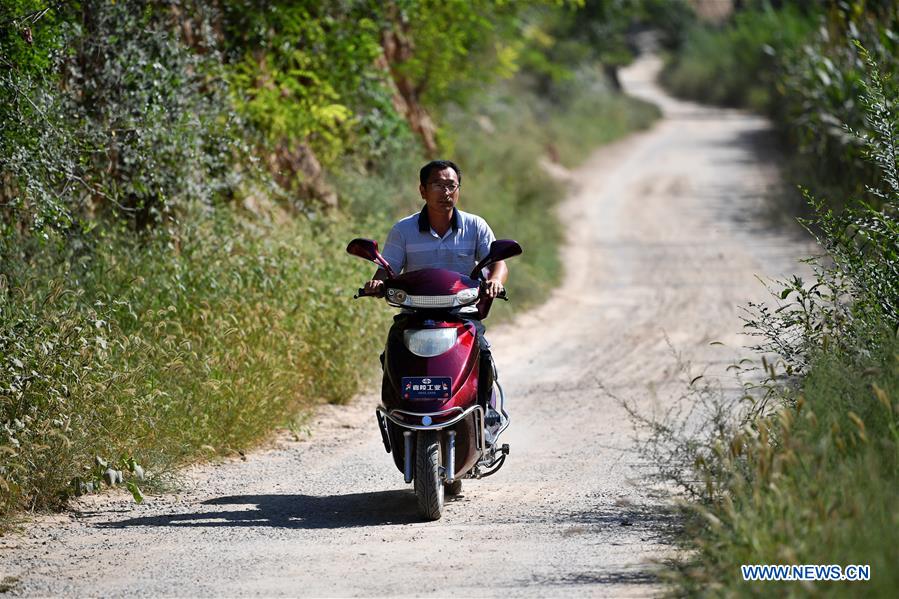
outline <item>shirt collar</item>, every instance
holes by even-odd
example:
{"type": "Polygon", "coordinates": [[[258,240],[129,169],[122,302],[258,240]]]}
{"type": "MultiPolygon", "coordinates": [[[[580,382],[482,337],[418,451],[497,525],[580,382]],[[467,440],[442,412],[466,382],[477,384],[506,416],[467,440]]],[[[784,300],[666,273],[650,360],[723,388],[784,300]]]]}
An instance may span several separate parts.
{"type": "MultiPolygon", "coordinates": [[[[426,234],[431,228],[426,204],[419,215],[418,222],[419,231],[426,234]]],[[[454,232],[459,230],[460,227],[458,209],[454,208],[451,220],[451,227],[454,232]]]]}

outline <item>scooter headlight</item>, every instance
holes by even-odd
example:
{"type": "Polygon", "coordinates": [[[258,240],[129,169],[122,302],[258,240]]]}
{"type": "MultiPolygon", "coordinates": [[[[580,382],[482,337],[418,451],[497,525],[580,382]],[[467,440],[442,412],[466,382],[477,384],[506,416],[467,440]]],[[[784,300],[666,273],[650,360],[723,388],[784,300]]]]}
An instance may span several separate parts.
{"type": "Polygon", "coordinates": [[[436,328],[434,329],[408,330],[404,331],[404,342],[409,351],[418,356],[423,357],[433,357],[444,353],[453,347],[457,337],[456,328],[436,328]]]}
{"type": "Polygon", "coordinates": [[[387,290],[387,299],[389,302],[401,305],[405,303],[407,296],[406,292],[399,289],[391,288],[387,290]]]}
{"type": "Polygon", "coordinates": [[[456,297],[457,305],[464,306],[472,303],[478,299],[479,293],[479,288],[467,288],[457,292],[456,297]]]}

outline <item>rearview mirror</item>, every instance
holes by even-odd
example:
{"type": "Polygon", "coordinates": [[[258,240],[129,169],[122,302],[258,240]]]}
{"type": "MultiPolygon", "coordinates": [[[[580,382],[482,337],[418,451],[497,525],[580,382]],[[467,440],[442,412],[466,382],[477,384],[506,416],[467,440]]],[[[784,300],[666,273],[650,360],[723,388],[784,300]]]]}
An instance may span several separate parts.
{"type": "Polygon", "coordinates": [[[475,267],[470,276],[472,278],[477,278],[481,270],[491,264],[519,255],[523,253],[521,246],[515,240],[496,240],[491,243],[488,255],[481,260],[475,267]]]}
{"type": "Polygon", "coordinates": [[[376,265],[385,270],[390,278],[394,278],[396,275],[386,260],[380,253],[378,249],[378,244],[375,240],[359,238],[355,238],[349,243],[346,250],[349,254],[362,258],[375,263],[376,265]]]}

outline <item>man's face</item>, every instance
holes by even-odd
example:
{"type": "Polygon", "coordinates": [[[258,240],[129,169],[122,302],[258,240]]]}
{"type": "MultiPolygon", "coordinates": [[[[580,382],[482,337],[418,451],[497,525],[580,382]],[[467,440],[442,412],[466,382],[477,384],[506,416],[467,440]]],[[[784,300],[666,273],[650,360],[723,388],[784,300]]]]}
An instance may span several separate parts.
{"type": "Polygon", "coordinates": [[[429,210],[437,212],[445,212],[451,214],[459,197],[459,181],[456,172],[451,167],[440,170],[434,170],[430,174],[426,185],[420,185],[420,196],[425,200],[429,210]]]}

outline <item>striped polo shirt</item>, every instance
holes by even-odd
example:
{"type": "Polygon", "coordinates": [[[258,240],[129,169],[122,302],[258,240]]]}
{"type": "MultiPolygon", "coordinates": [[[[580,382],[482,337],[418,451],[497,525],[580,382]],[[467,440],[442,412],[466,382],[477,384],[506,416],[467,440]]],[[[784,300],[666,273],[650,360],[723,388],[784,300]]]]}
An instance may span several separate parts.
{"type": "Polygon", "coordinates": [[[426,205],[420,213],[411,215],[397,222],[389,232],[382,254],[397,274],[427,268],[441,268],[469,275],[477,263],[488,254],[490,245],[495,239],[493,232],[483,218],[455,208],[450,227],[441,238],[430,226],[426,205]]]}

